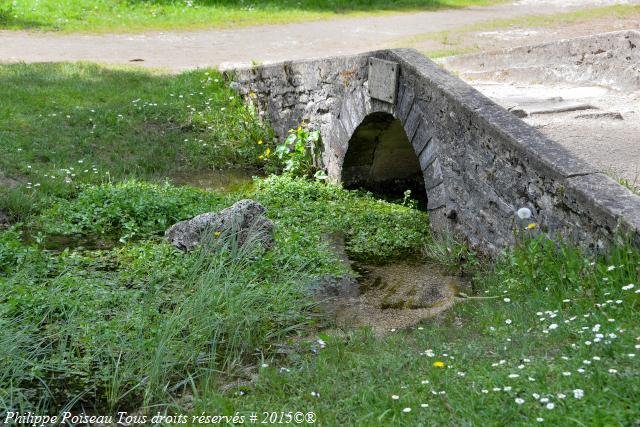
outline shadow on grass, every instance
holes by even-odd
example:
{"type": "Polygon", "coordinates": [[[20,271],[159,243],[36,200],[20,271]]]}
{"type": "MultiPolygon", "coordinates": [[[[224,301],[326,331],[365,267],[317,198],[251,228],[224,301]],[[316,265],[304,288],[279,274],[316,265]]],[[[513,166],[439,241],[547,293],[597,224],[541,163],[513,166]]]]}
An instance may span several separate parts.
{"type": "Polygon", "coordinates": [[[51,28],[49,24],[40,21],[29,19],[24,19],[16,16],[11,9],[4,9],[0,7],[0,29],[28,29],[51,28]]]}
{"type": "Polygon", "coordinates": [[[234,166],[261,167],[264,163],[258,155],[273,142],[268,126],[249,110],[216,70],[196,70],[173,76],[130,67],[108,67],[87,63],[51,63],[23,64],[0,65],[0,176],[17,181],[18,187],[12,190],[0,180],[0,209],[17,218],[38,209],[39,200],[46,202],[47,196],[66,197],[79,185],[133,178],[163,182],[178,172],[193,172],[234,166]]]}
{"type": "Polygon", "coordinates": [[[9,0],[0,0],[0,29],[31,29],[61,31],[117,32],[122,31],[126,32],[155,29],[233,28],[243,26],[276,23],[280,24],[328,18],[351,13],[367,13],[402,12],[487,5],[502,2],[507,0],[354,0],[255,0],[249,3],[241,0],[190,0],[186,1],[168,0],[132,0],[113,2],[106,2],[102,0],[77,0],[66,2],[62,8],[57,0],[25,0],[18,6],[1,6],[9,0]]]}
{"type": "MultiPolygon", "coordinates": [[[[249,6],[244,0],[192,0],[191,4],[203,7],[223,7],[231,9],[244,9],[249,10],[254,9],[305,10],[317,12],[331,12],[342,13],[362,11],[395,11],[422,9],[433,9],[437,8],[463,6],[476,3],[488,3],[482,0],[398,0],[394,1],[382,0],[255,0],[249,6]]],[[[175,4],[174,0],[130,0],[130,4],[141,4],[170,5],[175,4]]]]}

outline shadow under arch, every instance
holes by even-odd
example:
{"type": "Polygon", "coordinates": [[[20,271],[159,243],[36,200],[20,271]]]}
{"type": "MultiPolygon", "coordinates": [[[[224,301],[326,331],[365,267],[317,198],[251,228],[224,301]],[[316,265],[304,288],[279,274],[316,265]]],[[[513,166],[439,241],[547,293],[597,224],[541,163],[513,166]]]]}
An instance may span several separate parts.
{"type": "Polygon", "coordinates": [[[383,112],[374,112],[367,115],[357,127],[350,138],[342,167],[342,183],[347,188],[361,188],[383,196],[390,199],[402,199],[406,190],[411,190],[411,198],[417,200],[420,208],[427,209],[427,194],[425,190],[425,184],[419,160],[400,120],[389,113],[383,112]]]}

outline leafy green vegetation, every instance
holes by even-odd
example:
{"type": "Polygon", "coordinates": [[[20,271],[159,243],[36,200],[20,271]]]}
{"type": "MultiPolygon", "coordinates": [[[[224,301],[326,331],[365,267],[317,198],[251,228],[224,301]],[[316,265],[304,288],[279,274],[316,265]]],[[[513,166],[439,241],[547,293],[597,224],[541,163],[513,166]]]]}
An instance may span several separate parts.
{"type": "Polygon", "coordinates": [[[39,218],[43,228],[49,233],[93,235],[97,234],[114,236],[121,241],[127,241],[134,237],[144,237],[163,232],[172,224],[192,217],[200,213],[221,209],[222,196],[191,188],[174,187],[168,184],[157,185],[134,181],[127,181],[122,183],[85,187],[75,198],[58,202],[39,218]]]}
{"type": "Polygon", "coordinates": [[[495,3],[500,0],[399,0],[391,2],[380,0],[259,0],[249,3],[239,0],[67,0],[61,4],[59,0],[0,0],[0,28],[16,29],[33,28],[48,30],[79,31],[139,31],[151,29],[170,29],[223,28],[264,24],[280,24],[308,20],[315,20],[362,13],[373,13],[424,10],[446,7],[460,7],[495,3]]]}
{"type": "Polygon", "coordinates": [[[383,339],[361,330],[340,334],[320,335],[326,346],[316,354],[302,347],[297,358],[275,360],[260,371],[260,380],[241,395],[222,396],[212,393],[201,397],[195,410],[250,410],[257,407],[277,411],[299,408],[316,413],[323,425],[632,425],[640,416],[637,399],[640,388],[640,327],[636,320],[640,303],[638,289],[640,254],[636,249],[622,244],[612,249],[607,257],[591,258],[572,246],[558,246],[542,237],[529,240],[503,257],[492,271],[481,273],[474,282],[478,296],[466,299],[441,318],[426,322],[411,330],[394,332],[383,339]]]}
{"type": "Polygon", "coordinates": [[[160,181],[182,172],[238,166],[260,168],[266,163],[258,158],[267,147],[275,148],[272,132],[251,107],[246,107],[216,70],[194,71],[172,76],[130,68],[116,68],[80,63],[76,64],[21,64],[0,66],[0,171],[22,184],[16,188],[5,185],[0,174],[0,207],[16,219],[49,205],[50,197],[72,197],[83,184],[97,184],[131,178],[160,181]]]}
{"type": "Polygon", "coordinates": [[[17,226],[0,234],[0,322],[10,326],[0,331],[0,342],[8,344],[0,355],[0,401],[8,408],[55,410],[89,401],[103,409],[133,409],[141,405],[167,405],[183,393],[204,384],[219,384],[240,367],[274,356],[275,345],[291,335],[300,334],[312,323],[311,302],[305,285],[314,275],[343,273],[345,269],[321,238],[328,230],[347,233],[351,249],[360,256],[378,258],[419,251],[427,237],[426,215],[416,210],[376,200],[372,196],[302,179],[273,176],[259,182],[254,197],[263,202],[277,225],[276,249],[258,257],[250,247],[231,252],[213,245],[197,253],[183,254],[155,237],[175,221],[229,205],[242,194],[224,196],[191,188],[183,188],[132,181],[112,184],[86,185],[75,198],[58,200],[32,222],[43,225],[44,232],[112,235],[130,243],[111,250],[89,251],[67,249],[61,252],[42,251],[41,246],[24,244],[17,226]],[[397,228],[381,226],[393,220],[399,224],[397,228]]]}
{"type": "Polygon", "coordinates": [[[354,259],[382,261],[396,258],[419,251],[428,240],[428,218],[426,213],[407,207],[377,199],[371,194],[343,190],[335,186],[325,185],[299,178],[270,176],[258,183],[257,199],[270,209],[280,225],[297,238],[302,240],[318,238],[320,234],[338,231],[344,233],[347,241],[347,250],[354,259]]]}
{"type": "MultiPolygon", "coordinates": [[[[308,130],[304,123],[295,129],[291,129],[287,138],[276,147],[275,154],[280,161],[284,163],[283,168],[284,173],[296,176],[312,176],[318,179],[327,179],[327,174],[317,165],[321,162],[322,146],[320,132],[316,130],[308,130]]],[[[264,155],[269,158],[270,152],[268,148],[264,155]]]]}

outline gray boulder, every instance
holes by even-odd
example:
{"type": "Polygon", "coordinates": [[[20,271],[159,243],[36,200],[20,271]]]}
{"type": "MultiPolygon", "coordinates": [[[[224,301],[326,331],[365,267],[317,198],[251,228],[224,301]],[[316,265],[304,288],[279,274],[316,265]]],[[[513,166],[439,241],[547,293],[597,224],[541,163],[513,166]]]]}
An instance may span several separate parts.
{"type": "Polygon", "coordinates": [[[178,222],[165,231],[165,237],[172,245],[182,250],[189,251],[195,248],[203,242],[212,241],[210,242],[221,241],[232,244],[237,244],[239,248],[249,242],[255,242],[265,249],[271,248],[274,243],[273,233],[274,223],[264,215],[266,210],[261,204],[249,199],[239,201],[218,213],[210,212],[199,215],[189,220],[178,222]]]}

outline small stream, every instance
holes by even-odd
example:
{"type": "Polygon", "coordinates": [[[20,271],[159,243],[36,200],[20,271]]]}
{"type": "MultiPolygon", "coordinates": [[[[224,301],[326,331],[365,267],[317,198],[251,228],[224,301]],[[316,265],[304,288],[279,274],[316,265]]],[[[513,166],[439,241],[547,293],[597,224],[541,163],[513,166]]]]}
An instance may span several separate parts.
{"type": "Polygon", "coordinates": [[[250,188],[253,183],[253,176],[264,176],[264,172],[255,169],[237,168],[209,170],[194,172],[182,172],[174,174],[170,177],[173,184],[182,186],[186,185],[202,189],[207,191],[232,192],[239,191],[250,188]]]}
{"type": "MultiPolygon", "coordinates": [[[[428,263],[418,257],[396,261],[382,265],[371,264],[351,260],[345,248],[345,236],[339,232],[322,236],[339,257],[340,261],[356,273],[340,277],[328,276],[319,278],[311,287],[323,317],[328,316],[339,329],[352,329],[363,326],[371,327],[375,334],[383,335],[396,330],[410,327],[426,319],[434,318],[453,306],[459,293],[471,293],[470,284],[460,277],[446,274],[437,265],[428,263]]],[[[253,177],[261,175],[257,171],[244,169],[228,169],[172,175],[171,179],[175,185],[187,185],[210,191],[230,192],[250,189],[253,184],[253,177]]],[[[51,234],[45,235],[33,230],[24,230],[23,239],[27,242],[36,243],[46,250],[61,251],[66,249],[97,250],[108,250],[118,245],[117,239],[113,236],[98,236],[51,234]]]]}
{"type": "Polygon", "coordinates": [[[28,244],[38,244],[42,249],[57,252],[61,252],[66,249],[75,250],[108,250],[114,248],[118,243],[117,238],[112,236],[91,236],[80,234],[39,234],[36,230],[24,229],[22,233],[22,240],[28,244]]]}
{"type": "Polygon", "coordinates": [[[453,306],[459,293],[471,293],[471,285],[461,277],[448,275],[442,272],[438,266],[424,261],[418,258],[396,261],[383,265],[366,264],[350,260],[344,246],[344,236],[336,233],[325,236],[341,260],[349,265],[358,274],[338,277],[323,277],[311,286],[322,311],[329,315],[339,329],[352,329],[364,326],[371,327],[375,335],[384,335],[399,329],[411,327],[426,319],[434,318],[453,306]]]}

